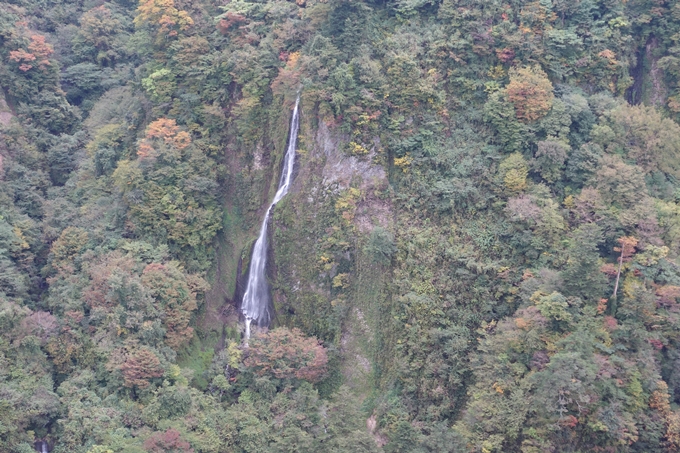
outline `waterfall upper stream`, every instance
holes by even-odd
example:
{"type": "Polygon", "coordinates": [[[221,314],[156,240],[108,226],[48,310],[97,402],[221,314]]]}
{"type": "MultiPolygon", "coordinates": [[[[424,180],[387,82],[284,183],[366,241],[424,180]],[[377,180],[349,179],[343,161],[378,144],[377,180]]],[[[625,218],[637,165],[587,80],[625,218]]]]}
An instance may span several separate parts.
{"type": "Polygon", "coordinates": [[[266,277],[266,272],[268,221],[273,208],[288,192],[292,179],[296,150],[296,146],[299,123],[299,95],[295,103],[291,121],[288,143],[285,155],[283,168],[279,183],[278,189],[272,202],[268,208],[264,217],[258,238],[254,246],[251,259],[246,289],[242,302],[241,308],[244,316],[246,329],[245,334],[246,339],[250,337],[250,326],[253,321],[259,326],[267,326],[270,321],[269,287],[266,277]]]}

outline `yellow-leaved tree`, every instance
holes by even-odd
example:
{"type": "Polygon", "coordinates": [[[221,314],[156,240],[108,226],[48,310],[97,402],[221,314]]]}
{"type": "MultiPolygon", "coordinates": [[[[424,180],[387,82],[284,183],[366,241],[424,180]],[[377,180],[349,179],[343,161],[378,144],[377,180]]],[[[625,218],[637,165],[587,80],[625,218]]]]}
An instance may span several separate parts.
{"type": "Polygon", "coordinates": [[[181,32],[188,30],[194,22],[187,11],[181,10],[175,7],[174,0],[141,0],[137,10],[138,14],[133,21],[138,28],[147,25],[156,30],[156,43],[159,44],[168,38],[176,36],[181,32]]]}

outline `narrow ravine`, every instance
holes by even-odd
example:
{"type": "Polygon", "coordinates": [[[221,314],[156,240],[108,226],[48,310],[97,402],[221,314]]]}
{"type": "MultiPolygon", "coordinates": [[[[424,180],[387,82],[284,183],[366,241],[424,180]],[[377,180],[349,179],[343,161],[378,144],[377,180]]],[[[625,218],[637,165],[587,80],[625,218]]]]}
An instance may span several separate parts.
{"type": "Polygon", "coordinates": [[[250,265],[246,289],[241,305],[241,309],[245,319],[245,339],[250,338],[250,328],[252,323],[264,327],[269,325],[271,319],[268,283],[266,277],[266,272],[268,223],[273,207],[288,193],[292,180],[295,158],[297,137],[299,126],[299,95],[296,101],[291,120],[289,138],[284,160],[284,164],[277,192],[264,217],[258,238],[253,249],[250,265]]]}

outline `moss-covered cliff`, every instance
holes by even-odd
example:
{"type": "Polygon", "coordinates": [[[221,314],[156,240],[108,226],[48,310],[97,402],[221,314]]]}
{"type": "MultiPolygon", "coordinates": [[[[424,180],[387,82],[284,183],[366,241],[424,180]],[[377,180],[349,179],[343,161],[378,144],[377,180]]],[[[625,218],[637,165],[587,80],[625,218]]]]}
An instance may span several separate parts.
{"type": "Polygon", "coordinates": [[[27,452],[44,443],[55,453],[182,452],[579,452],[676,452],[680,447],[679,267],[680,241],[680,49],[680,6],[672,1],[329,0],[263,1],[112,0],[108,1],[16,0],[0,3],[0,451],[27,452]],[[293,102],[300,94],[302,118],[293,189],[276,207],[271,221],[267,267],[276,319],[244,344],[239,308],[253,245],[281,174],[293,102]]]}

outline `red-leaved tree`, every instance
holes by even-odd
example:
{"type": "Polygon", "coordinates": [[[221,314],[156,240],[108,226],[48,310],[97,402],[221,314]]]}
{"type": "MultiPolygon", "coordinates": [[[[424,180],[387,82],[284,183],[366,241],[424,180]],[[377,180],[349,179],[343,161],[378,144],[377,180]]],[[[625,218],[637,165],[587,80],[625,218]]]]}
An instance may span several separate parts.
{"type": "Polygon", "coordinates": [[[253,369],[260,376],[267,374],[280,379],[288,379],[295,378],[313,382],[319,381],[326,372],[328,360],[326,350],[315,337],[307,337],[297,328],[289,329],[281,327],[265,333],[254,336],[250,341],[248,358],[244,361],[245,365],[253,369]]]}
{"type": "Polygon", "coordinates": [[[154,432],[144,443],[144,449],[150,453],[193,453],[194,451],[188,442],[182,439],[179,432],[173,428],[169,428],[166,432],[154,432]]]}
{"type": "Polygon", "coordinates": [[[141,348],[133,353],[129,354],[124,362],[121,366],[121,370],[124,378],[124,383],[126,387],[131,387],[136,386],[139,388],[146,388],[149,384],[149,379],[163,376],[164,371],[157,356],[150,350],[146,348],[141,348]]]}

